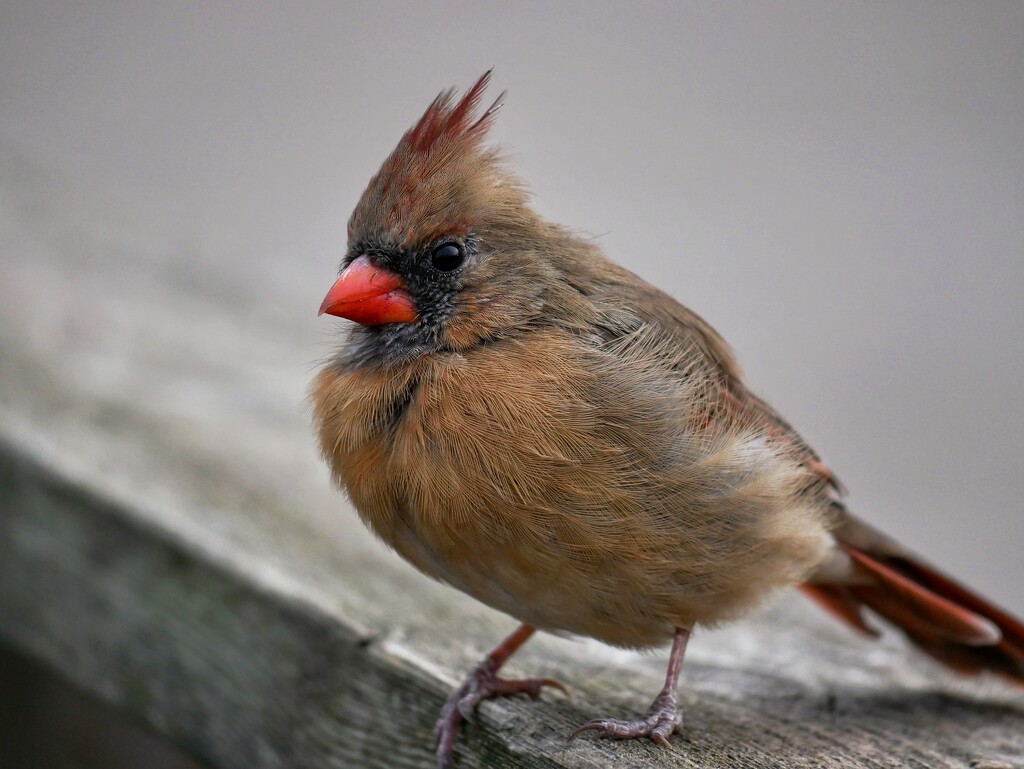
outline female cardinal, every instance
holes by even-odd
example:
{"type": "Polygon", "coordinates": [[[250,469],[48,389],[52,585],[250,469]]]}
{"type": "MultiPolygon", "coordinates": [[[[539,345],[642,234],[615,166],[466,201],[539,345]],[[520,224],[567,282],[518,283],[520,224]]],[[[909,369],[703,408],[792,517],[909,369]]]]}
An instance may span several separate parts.
{"type": "Polygon", "coordinates": [[[677,726],[676,684],[687,640],[696,625],[712,625],[742,615],[779,588],[798,584],[821,605],[858,630],[873,635],[864,607],[898,626],[923,651],[962,674],[990,670],[1024,684],[1024,625],[846,512],[839,482],[792,426],[748,389],[726,343],[702,318],[604,256],[596,246],[533,212],[522,184],[483,141],[502,99],[476,115],[490,72],[456,102],[453,90],[442,92],[403,137],[364,192],[349,221],[347,254],[319,311],[356,321],[339,352],[315,378],[311,394],[322,453],[367,526],[414,566],[524,623],[482,662],[443,707],[436,729],[438,763],[447,765],[458,725],[484,697],[517,693],[536,695],[555,680],[505,680],[496,671],[537,629],[585,635],[622,647],[645,648],[674,639],[665,684],[645,716],[594,720],[579,728],[622,739],[646,736],[664,745],[677,726]]]}

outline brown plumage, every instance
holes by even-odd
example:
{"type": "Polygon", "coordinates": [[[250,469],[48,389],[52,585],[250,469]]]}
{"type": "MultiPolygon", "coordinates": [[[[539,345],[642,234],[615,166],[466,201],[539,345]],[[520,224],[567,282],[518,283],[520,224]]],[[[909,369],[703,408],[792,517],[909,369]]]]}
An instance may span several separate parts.
{"type": "Polygon", "coordinates": [[[447,762],[458,721],[483,697],[524,691],[535,696],[552,681],[502,681],[495,671],[535,628],[589,636],[623,647],[646,647],[675,639],[666,686],[646,716],[624,722],[605,718],[583,727],[617,738],[648,736],[664,743],[676,726],[675,680],[689,631],[741,616],[779,588],[805,583],[810,595],[859,630],[870,632],[864,606],[898,625],[930,655],[964,673],[990,669],[1024,683],[1024,627],[848,514],[839,499],[840,483],[788,423],[748,390],[725,342],[702,318],[604,256],[594,244],[540,218],[530,207],[525,189],[483,140],[501,100],[476,116],[489,72],[457,102],[452,91],[442,93],[384,163],[352,213],[342,274],[320,310],[360,321],[312,385],[312,401],[322,450],[336,480],[371,530],[419,569],[524,622],[452,697],[438,724],[440,763],[447,762]]]}

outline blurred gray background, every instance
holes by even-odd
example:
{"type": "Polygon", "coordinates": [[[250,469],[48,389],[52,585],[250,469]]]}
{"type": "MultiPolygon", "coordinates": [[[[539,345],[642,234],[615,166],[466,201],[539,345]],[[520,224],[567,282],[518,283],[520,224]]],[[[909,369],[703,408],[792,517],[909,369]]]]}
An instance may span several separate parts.
{"type": "MultiPolygon", "coordinates": [[[[342,255],[345,219],[368,179],[401,134],[443,86],[467,86],[487,67],[510,96],[493,133],[536,193],[536,205],[545,216],[597,235],[611,256],[702,313],[732,342],[753,386],[807,435],[850,489],[851,507],[1019,613],[1024,612],[1021,572],[1024,415],[1024,3],[511,3],[507,2],[236,4],[129,2],[8,2],[0,5],[0,148],[9,185],[33,185],[36,204],[136,238],[138,254],[120,255],[118,269],[141,281],[169,279],[149,270],[154,249],[199,291],[245,293],[261,315],[279,318],[303,365],[284,365],[282,392],[295,403],[294,420],[304,430],[300,401],[315,361],[329,349],[334,328],[313,317],[342,255]]],[[[1,276],[25,256],[2,253],[1,276]]],[[[237,328],[239,357],[246,354],[244,317],[237,328]]]]}

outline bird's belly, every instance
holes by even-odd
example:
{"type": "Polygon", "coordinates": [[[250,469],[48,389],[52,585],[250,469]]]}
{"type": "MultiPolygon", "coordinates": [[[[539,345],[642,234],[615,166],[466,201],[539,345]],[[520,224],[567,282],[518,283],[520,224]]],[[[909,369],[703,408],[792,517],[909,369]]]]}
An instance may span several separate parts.
{"type": "Polygon", "coordinates": [[[658,611],[654,603],[643,599],[652,592],[651,575],[642,575],[633,570],[612,567],[602,571],[584,568],[572,558],[571,549],[550,541],[546,544],[488,543],[486,534],[466,529],[464,541],[439,543],[432,534],[403,526],[397,530],[391,543],[398,552],[422,571],[525,623],[551,632],[586,635],[618,646],[643,647],[657,644],[671,638],[674,627],[693,623],[679,613],[658,611]]]}
{"type": "Polygon", "coordinates": [[[390,530],[390,541],[397,551],[421,570],[526,623],[551,631],[587,635],[618,646],[643,647],[667,641],[676,627],[712,624],[744,614],[777,588],[800,581],[819,564],[831,542],[815,506],[797,502],[784,509],[767,508],[745,534],[724,535],[717,525],[686,525],[686,511],[679,511],[678,525],[658,530],[644,508],[624,509],[621,501],[608,498],[606,508],[619,518],[609,527],[609,517],[594,516],[591,497],[574,506],[566,499],[558,510],[491,504],[477,496],[474,515],[451,525],[437,525],[437,512],[462,507],[451,500],[428,510],[406,510],[399,524],[390,530]]]}

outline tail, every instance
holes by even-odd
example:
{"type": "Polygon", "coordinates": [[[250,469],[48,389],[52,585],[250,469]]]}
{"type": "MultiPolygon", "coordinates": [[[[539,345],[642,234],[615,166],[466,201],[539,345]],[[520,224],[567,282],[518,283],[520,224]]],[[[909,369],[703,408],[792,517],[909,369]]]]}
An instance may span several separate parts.
{"type": "Polygon", "coordinates": [[[961,674],[974,675],[990,670],[1018,687],[1024,687],[1024,623],[924,562],[887,537],[847,513],[842,525],[836,532],[838,548],[835,558],[801,589],[828,611],[860,632],[874,636],[879,635],[866,619],[864,608],[869,609],[902,630],[917,647],[941,663],[961,674]]]}

